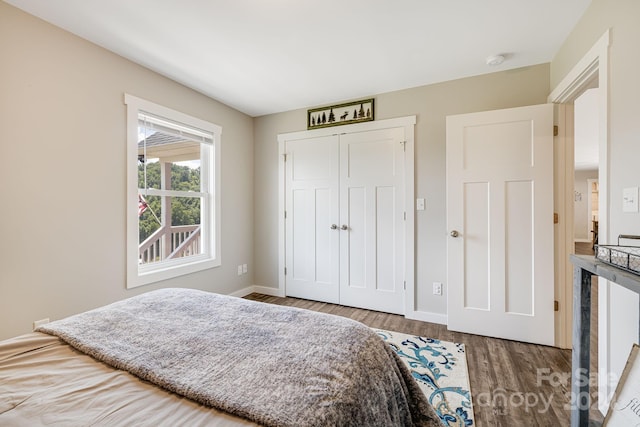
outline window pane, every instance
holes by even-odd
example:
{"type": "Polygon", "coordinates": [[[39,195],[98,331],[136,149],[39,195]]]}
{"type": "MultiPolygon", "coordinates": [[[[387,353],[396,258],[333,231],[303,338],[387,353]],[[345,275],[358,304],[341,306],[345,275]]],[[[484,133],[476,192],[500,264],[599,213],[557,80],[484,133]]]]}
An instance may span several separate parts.
{"type": "Polygon", "coordinates": [[[203,246],[201,242],[201,229],[202,201],[199,197],[150,196],[142,199],[146,204],[143,208],[139,218],[140,241],[139,248],[139,264],[154,263],[202,254],[203,246]],[[172,218],[167,218],[169,211],[172,218]]]}
{"type": "MultiPolygon", "coordinates": [[[[193,170],[199,174],[201,158],[201,143],[181,138],[140,125],[138,125],[138,188],[171,189],[182,190],[173,185],[175,181],[182,182],[180,177],[184,175],[184,171],[193,170]],[[169,187],[168,182],[162,182],[161,163],[171,163],[172,172],[171,187],[169,187]]],[[[200,191],[200,181],[198,176],[196,189],[191,185],[184,191],[200,191]]],[[[192,180],[189,176],[185,179],[192,180]]]]}
{"type": "Polygon", "coordinates": [[[201,192],[200,167],[200,158],[192,160],[184,161],[173,163],[171,167],[171,189],[179,191],[188,191],[201,192]]]}
{"type": "Polygon", "coordinates": [[[161,197],[157,196],[145,196],[139,194],[138,206],[139,244],[141,245],[161,227],[162,208],[161,203],[161,197]]]}

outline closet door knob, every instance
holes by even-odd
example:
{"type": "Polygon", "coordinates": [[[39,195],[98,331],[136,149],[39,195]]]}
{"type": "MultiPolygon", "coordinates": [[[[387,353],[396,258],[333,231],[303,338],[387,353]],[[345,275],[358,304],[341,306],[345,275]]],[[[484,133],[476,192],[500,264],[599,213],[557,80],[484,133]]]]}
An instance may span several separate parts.
{"type": "Polygon", "coordinates": [[[330,228],[331,230],[335,230],[339,227],[335,224],[332,224],[330,228]]]}
{"type": "Polygon", "coordinates": [[[452,230],[450,233],[451,237],[457,238],[459,236],[459,232],[456,230],[452,230]]]}
{"type": "Polygon", "coordinates": [[[341,230],[348,230],[348,226],[344,224],[341,226],[341,230]]]}

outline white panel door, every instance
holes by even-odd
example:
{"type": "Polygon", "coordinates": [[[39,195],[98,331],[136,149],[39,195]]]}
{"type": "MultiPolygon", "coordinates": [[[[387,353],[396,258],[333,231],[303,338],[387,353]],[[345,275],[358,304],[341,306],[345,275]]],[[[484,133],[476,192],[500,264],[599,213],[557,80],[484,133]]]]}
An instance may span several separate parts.
{"type": "Polygon", "coordinates": [[[385,312],[403,314],[404,310],[404,157],[404,128],[387,129],[341,135],[340,142],[340,303],[344,305],[366,308],[385,312]]]}
{"type": "Polygon", "coordinates": [[[286,179],[286,257],[285,261],[286,273],[286,294],[290,296],[334,303],[339,303],[339,263],[338,194],[338,136],[326,136],[322,137],[287,141],[286,146],[287,157],[285,169],[286,179]]]}
{"type": "Polygon", "coordinates": [[[521,341],[550,345],[554,344],[554,318],[553,305],[554,283],[553,208],[553,105],[543,105],[447,117],[447,221],[450,234],[447,247],[449,292],[448,301],[448,327],[452,330],[521,341]]]}

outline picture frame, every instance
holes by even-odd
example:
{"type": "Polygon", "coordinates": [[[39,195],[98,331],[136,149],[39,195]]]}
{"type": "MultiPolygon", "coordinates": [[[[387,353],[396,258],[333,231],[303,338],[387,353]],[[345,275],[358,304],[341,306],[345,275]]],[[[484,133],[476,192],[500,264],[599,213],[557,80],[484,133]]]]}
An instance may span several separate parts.
{"type": "Polygon", "coordinates": [[[634,344],[632,348],[610,404],[602,426],[617,427],[636,425],[640,424],[640,363],[638,359],[640,348],[639,344],[634,344]]]}
{"type": "Polygon", "coordinates": [[[374,121],[374,98],[361,100],[324,107],[309,109],[307,115],[307,130],[357,123],[369,121],[374,121]]]}

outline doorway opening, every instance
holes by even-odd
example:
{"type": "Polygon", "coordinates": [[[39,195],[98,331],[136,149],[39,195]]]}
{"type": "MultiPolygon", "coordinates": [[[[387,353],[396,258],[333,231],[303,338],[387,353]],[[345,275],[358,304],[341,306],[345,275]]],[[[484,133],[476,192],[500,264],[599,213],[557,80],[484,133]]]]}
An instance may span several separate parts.
{"type": "Polygon", "coordinates": [[[593,255],[594,246],[597,242],[599,222],[598,178],[599,174],[599,145],[598,94],[597,80],[595,80],[594,87],[587,88],[573,101],[574,109],[574,231],[575,254],[593,255]]]}

